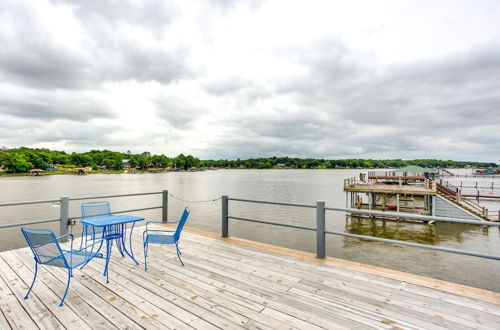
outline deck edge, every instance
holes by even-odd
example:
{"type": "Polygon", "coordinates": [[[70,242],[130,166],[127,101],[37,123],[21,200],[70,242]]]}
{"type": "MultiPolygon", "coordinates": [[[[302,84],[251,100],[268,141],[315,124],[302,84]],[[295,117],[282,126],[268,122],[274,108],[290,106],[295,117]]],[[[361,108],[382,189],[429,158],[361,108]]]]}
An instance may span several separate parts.
{"type": "Polygon", "coordinates": [[[272,252],[300,259],[334,266],[378,276],[384,277],[403,282],[449,293],[493,304],[500,305],[500,292],[497,292],[442,280],[432,278],[424,276],[372,265],[331,257],[327,257],[324,259],[319,259],[312,253],[274,245],[265,243],[258,242],[236,237],[232,237],[224,238],[217,234],[197,229],[184,227],[184,230],[195,234],[239,245],[272,252]]]}

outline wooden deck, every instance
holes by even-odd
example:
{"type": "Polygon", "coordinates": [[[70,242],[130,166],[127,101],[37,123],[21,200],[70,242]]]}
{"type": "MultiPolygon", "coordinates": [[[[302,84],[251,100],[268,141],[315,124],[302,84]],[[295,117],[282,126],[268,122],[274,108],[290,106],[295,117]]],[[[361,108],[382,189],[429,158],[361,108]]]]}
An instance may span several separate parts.
{"type": "MultiPolygon", "coordinates": [[[[145,272],[142,263],[137,267],[129,258],[121,258],[115,252],[110,265],[110,283],[106,284],[102,275],[103,259],[93,261],[82,270],[76,270],[64,307],[58,307],[59,297],[63,292],[66,280],[65,270],[53,267],[43,267],[28,301],[23,299],[33,274],[33,259],[28,249],[0,252],[0,329],[45,329],[169,329],[243,329],[364,329],[368,328],[387,329],[498,329],[500,325],[500,294],[427,278],[331,258],[319,262],[307,253],[236,239],[221,239],[214,235],[185,231],[180,243],[186,266],[181,268],[172,246],[154,245],[150,247],[149,269],[145,272]]],[[[136,229],[134,245],[135,252],[141,263],[143,257],[139,233],[142,229],[136,229]]]]}

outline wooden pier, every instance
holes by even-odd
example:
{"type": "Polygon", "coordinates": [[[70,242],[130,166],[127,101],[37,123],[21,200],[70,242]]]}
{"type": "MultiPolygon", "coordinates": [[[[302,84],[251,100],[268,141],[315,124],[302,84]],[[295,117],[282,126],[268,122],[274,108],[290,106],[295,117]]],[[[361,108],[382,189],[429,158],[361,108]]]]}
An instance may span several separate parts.
{"type": "MultiPolygon", "coordinates": [[[[59,296],[63,293],[66,279],[65,270],[53,267],[43,267],[28,301],[23,299],[32,278],[34,266],[29,248],[0,252],[0,329],[7,329],[167,329],[423,329],[498,329],[500,322],[500,293],[475,288],[334,258],[316,259],[312,254],[235,238],[222,239],[217,235],[187,229],[180,241],[185,267],[181,267],[171,246],[151,245],[148,260],[148,271],[115,253],[110,263],[110,283],[106,284],[102,275],[103,259],[94,260],[82,270],[76,270],[64,307],[58,307],[59,296]]],[[[137,229],[134,238],[134,252],[142,262],[141,229],[137,229]]]]}

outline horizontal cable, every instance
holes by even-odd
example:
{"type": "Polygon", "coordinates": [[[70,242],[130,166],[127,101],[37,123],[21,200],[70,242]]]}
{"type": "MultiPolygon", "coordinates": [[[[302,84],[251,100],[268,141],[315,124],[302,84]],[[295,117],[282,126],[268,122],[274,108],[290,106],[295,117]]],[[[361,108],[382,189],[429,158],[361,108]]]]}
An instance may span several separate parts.
{"type": "Polygon", "coordinates": [[[79,197],[73,198],[69,198],[70,201],[85,200],[97,199],[106,198],[126,197],[133,196],[152,195],[155,194],[162,194],[162,192],[151,192],[147,193],[143,193],[127,194],[111,195],[99,196],[79,197]]]}
{"type": "Polygon", "coordinates": [[[461,250],[450,248],[434,246],[416,243],[401,241],[369,236],[348,233],[335,231],[325,231],[325,233],[355,238],[367,240],[376,241],[394,244],[403,245],[414,247],[423,248],[447,252],[472,256],[485,258],[489,259],[500,260],[500,256],[490,255],[476,252],[461,250]]]}
{"type": "Polygon", "coordinates": [[[59,219],[54,219],[50,220],[40,220],[24,222],[20,223],[6,224],[0,225],[0,229],[4,229],[5,228],[21,226],[34,224],[38,224],[52,222],[58,222],[61,220],[59,219]]]}
{"type": "Polygon", "coordinates": [[[168,195],[175,199],[188,203],[201,203],[217,201],[221,199],[222,199],[222,197],[212,198],[214,199],[200,200],[188,200],[178,197],[174,195],[169,192],[168,195]]]}
{"type": "MultiPolygon", "coordinates": [[[[130,212],[142,211],[146,210],[159,209],[164,208],[161,206],[157,206],[155,207],[151,207],[135,209],[119,211],[114,211],[111,213],[115,214],[118,214],[130,212]]],[[[83,216],[79,216],[77,217],[69,217],[70,221],[71,220],[81,219],[82,217],[83,216]]],[[[100,214],[100,215],[105,216],[108,214],[100,214]]],[[[99,215],[95,215],[98,216],[100,216],[99,215]]]]}
{"type": "Polygon", "coordinates": [[[279,226],[291,228],[308,230],[315,231],[316,229],[314,228],[301,226],[295,225],[286,224],[274,222],[245,218],[240,217],[228,216],[228,219],[232,219],[237,220],[252,222],[266,224],[279,226]]]}
{"type": "Polygon", "coordinates": [[[368,210],[364,209],[346,208],[336,208],[326,207],[325,210],[340,211],[350,213],[367,214],[387,216],[403,218],[418,219],[418,220],[435,221],[450,222],[467,224],[487,226],[500,226],[500,222],[481,221],[475,220],[469,220],[456,218],[446,217],[427,216],[423,215],[409,213],[391,212],[368,210]]]}
{"type": "Polygon", "coordinates": [[[33,204],[52,203],[56,202],[60,202],[60,199],[55,199],[51,200],[44,200],[32,201],[14,202],[4,203],[0,203],[0,207],[5,206],[27,205],[33,204]]]}
{"type": "Polygon", "coordinates": [[[252,203],[269,204],[273,205],[290,206],[295,207],[312,208],[316,208],[316,206],[314,205],[299,204],[291,203],[271,202],[254,200],[241,199],[235,198],[234,198],[229,198],[227,199],[233,201],[248,202],[252,203]]]}

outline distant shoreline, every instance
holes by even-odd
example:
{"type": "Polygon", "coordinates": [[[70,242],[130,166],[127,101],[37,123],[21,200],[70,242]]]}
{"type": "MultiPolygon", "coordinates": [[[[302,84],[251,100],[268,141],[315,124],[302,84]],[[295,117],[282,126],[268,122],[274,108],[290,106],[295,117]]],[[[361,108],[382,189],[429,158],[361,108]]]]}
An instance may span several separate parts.
{"type": "MultiPolygon", "coordinates": [[[[0,177],[35,177],[44,176],[63,175],[80,176],[100,174],[159,174],[181,172],[199,172],[219,170],[371,170],[368,168],[301,168],[267,168],[263,169],[255,168],[228,168],[206,169],[203,168],[195,170],[178,170],[158,171],[138,170],[134,173],[129,171],[121,170],[95,171],[86,172],[85,174],[78,174],[74,172],[70,172],[56,171],[52,172],[48,171],[42,174],[38,175],[30,175],[30,173],[10,173],[0,172],[0,177]]],[[[383,168],[388,170],[390,168],[383,168]]]]}

